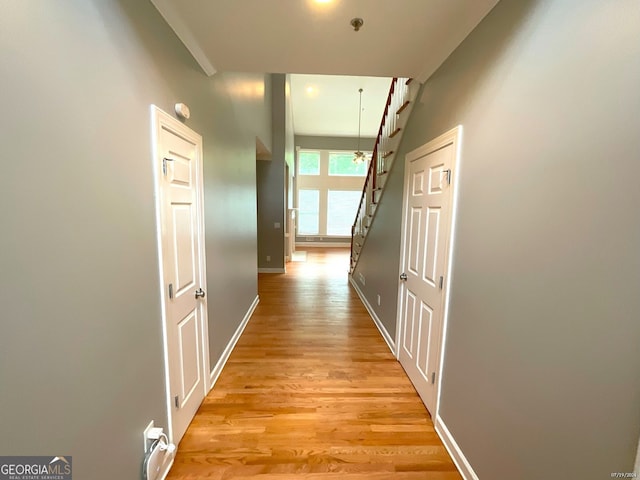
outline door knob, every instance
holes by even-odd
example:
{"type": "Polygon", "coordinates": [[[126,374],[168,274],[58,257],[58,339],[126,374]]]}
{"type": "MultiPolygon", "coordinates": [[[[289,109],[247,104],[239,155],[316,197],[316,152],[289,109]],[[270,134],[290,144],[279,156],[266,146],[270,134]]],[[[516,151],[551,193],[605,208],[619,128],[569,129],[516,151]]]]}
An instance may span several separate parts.
{"type": "Polygon", "coordinates": [[[195,291],[195,298],[203,298],[205,297],[205,293],[200,287],[199,289],[195,291]]]}
{"type": "Polygon", "coordinates": [[[400,276],[400,280],[402,281],[406,281],[408,277],[407,277],[406,273],[402,273],[400,276]]]}

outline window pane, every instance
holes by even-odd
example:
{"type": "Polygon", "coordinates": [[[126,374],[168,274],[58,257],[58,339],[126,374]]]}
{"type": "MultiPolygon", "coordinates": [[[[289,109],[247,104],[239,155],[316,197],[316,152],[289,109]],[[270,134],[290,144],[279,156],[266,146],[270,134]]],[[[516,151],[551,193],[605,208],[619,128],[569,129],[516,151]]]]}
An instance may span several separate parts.
{"type": "Polygon", "coordinates": [[[367,162],[357,164],[353,162],[354,154],[352,153],[329,153],[329,175],[360,176],[365,176],[368,166],[367,162]]]}
{"type": "Polygon", "coordinates": [[[327,224],[327,235],[346,236],[351,236],[351,228],[355,220],[355,217],[362,193],[361,191],[345,191],[329,190],[328,195],[327,224]]]}
{"type": "Polygon", "coordinates": [[[320,157],[320,152],[312,152],[300,151],[298,158],[299,166],[298,171],[300,175],[319,175],[320,157]]]}
{"type": "Polygon", "coordinates": [[[298,203],[299,212],[298,219],[298,234],[305,235],[317,235],[319,232],[319,190],[299,190],[298,203]]]}

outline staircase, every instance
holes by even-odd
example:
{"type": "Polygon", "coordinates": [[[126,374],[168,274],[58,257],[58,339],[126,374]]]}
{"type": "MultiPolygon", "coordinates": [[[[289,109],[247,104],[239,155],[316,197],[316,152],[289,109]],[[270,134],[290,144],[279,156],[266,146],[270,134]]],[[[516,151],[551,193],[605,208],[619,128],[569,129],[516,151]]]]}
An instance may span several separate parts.
{"type": "Polygon", "coordinates": [[[354,223],[352,228],[350,272],[354,270],[375,216],[376,210],[382,196],[388,173],[391,169],[408,118],[420,86],[410,78],[393,78],[375,145],[365,181],[360,202],[354,223]]]}

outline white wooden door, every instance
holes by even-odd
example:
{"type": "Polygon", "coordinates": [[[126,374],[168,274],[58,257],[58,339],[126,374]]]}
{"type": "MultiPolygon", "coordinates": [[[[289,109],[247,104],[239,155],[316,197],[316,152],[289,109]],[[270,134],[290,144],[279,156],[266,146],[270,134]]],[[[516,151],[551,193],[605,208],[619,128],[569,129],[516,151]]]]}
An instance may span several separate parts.
{"type": "Polygon", "coordinates": [[[398,358],[432,416],[435,416],[440,379],[439,367],[442,349],[443,327],[448,287],[448,273],[454,178],[460,128],[459,127],[408,154],[405,160],[405,172],[402,245],[403,249],[401,264],[398,339],[398,358]]]}
{"type": "Polygon", "coordinates": [[[154,158],[156,171],[162,290],[167,380],[167,399],[170,422],[170,436],[175,445],[179,442],[205,396],[208,389],[207,381],[209,369],[206,312],[202,164],[202,138],[190,129],[161,110],[154,108],[155,130],[155,145],[154,158]]]}

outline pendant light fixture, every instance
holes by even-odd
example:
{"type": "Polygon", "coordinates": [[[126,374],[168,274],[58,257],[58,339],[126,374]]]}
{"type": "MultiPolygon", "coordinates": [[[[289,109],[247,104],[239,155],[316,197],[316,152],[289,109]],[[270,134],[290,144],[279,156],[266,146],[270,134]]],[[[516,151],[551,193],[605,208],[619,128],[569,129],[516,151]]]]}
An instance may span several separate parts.
{"type": "Polygon", "coordinates": [[[354,154],[353,162],[356,164],[364,163],[367,159],[366,155],[360,150],[361,130],[362,103],[362,94],[363,90],[361,87],[359,90],[359,112],[358,135],[358,141],[357,150],[354,154]]]}

